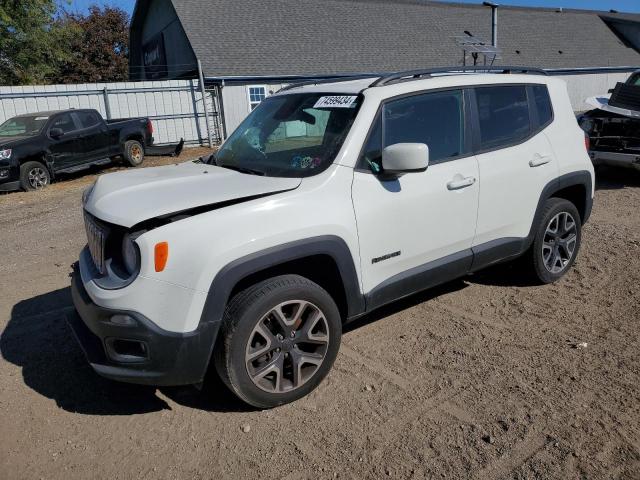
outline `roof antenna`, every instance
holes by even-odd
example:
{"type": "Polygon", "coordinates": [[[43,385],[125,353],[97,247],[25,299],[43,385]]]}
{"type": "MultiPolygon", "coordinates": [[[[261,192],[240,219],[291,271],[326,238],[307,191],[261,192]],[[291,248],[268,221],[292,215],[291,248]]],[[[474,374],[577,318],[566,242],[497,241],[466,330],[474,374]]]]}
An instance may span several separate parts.
{"type": "Polygon", "coordinates": [[[483,55],[483,65],[493,65],[496,59],[502,58],[500,56],[501,50],[494,46],[488,44],[479,38],[474,36],[469,30],[463,30],[464,35],[454,37],[454,39],[457,44],[463,51],[463,58],[462,65],[466,67],[467,54],[470,54],[473,59],[473,64],[474,66],[478,64],[479,55],[483,55]]]}

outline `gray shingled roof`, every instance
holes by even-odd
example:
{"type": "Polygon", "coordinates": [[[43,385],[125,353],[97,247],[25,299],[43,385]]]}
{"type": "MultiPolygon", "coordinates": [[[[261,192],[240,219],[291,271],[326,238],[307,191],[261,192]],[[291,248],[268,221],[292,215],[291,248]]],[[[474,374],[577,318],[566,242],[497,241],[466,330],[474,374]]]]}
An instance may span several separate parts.
{"type": "MultiPolygon", "coordinates": [[[[248,76],[317,75],[360,72],[383,72],[436,66],[461,64],[462,53],[452,38],[465,30],[490,41],[491,9],[477,5],[432,3],[421,0],[398,0],[391,2],[371,0],[171,0],[197,56],[201,59],[207,77],[248,76]]],[[[548,9],[500,7],[498,41],[504,57],[497,63],[555,68],[630,66],[640,65],[640,53],[626,46],[595,11],[565,11],[561,13],[548,9]]],[[[624,17],[640,20],[640,15],[624,17]]]]}

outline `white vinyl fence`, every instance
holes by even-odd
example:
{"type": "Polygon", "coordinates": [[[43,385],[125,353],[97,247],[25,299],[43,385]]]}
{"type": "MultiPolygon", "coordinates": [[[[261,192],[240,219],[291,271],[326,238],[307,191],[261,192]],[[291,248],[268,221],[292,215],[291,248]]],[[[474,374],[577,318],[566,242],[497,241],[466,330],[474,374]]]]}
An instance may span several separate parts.
{"type": "MultiPolygon", "coordinates": [[[[182,137],[187,145],[203,145],[209,142],[201,92],[196,80],[173,80],[168,81],[129,82],[56,85],[0,87],[0,123],[16,115],[52,110],[60,110],[76,108],[93,108],[99,111],[105,119],[148,117],[153,121],[155,144],[177,143],[182,137]]],[[[205,97],[213,143],[219,143],[221,139],[221,123],[216,89],[206,91],[205,97]]]]}

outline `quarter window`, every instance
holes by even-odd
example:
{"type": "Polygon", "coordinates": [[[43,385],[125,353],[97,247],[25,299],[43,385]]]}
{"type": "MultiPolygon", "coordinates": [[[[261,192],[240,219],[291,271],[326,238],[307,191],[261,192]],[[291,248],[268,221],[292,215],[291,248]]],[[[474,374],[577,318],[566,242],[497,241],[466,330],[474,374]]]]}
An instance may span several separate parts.
{"type": "Polygon", "coordinates": [[[480,128],[480,142],[482,150],[511,145],[527,138],[531,131],[531,124],[526,90],[526,86],[510,86],[482,87],[476,89],[476,98],[480,128]]]}
{"type": "Polygon", "coordinates": [[[249,105],[251,111],[257,107],[260,103],[260,102],[266,98],[266,86],[248,86],[249,105]]]}
{"type": "Polygon", "coordinates": [[[547,87],[542,85],[536,85],[532,86],[534,102],[537,111],[538,121],[538,126],[541,127],[545,126],[552,120],[553,116],[552,107],[547,87]]]}
{"type": "Polygon", "coordinates": [[[381,160],[382,148],[382,124],[381,117],[377,115],[364,147],[359,167],[365,169],[369,169],[374,173],[380,173],[382,166],[381,160]]]}

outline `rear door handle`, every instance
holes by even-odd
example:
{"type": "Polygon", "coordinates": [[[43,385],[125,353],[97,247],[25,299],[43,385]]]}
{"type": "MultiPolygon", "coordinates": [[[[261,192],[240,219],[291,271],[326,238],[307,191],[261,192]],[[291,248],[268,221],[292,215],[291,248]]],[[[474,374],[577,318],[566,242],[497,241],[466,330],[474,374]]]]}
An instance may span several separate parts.
{"type": "Polygon", "coordinates": [[[533,158],[529,161],[529,166],[532,167],[536,167],[549,163],[552,159],[553,158],[549,155],[543,155],[536,153],[533,158]]]}
{"type": "Polygon", "coordinates": [[[447,183],[447,190],[456,190],[468,187],[473,185],[476,181],[475,177],[466,177],[458,179],[452,180],[447,183]]]}

